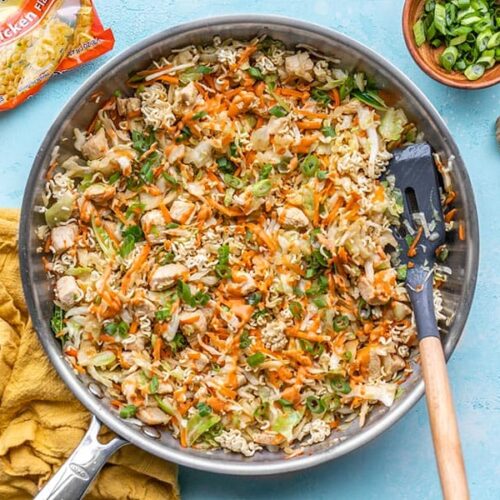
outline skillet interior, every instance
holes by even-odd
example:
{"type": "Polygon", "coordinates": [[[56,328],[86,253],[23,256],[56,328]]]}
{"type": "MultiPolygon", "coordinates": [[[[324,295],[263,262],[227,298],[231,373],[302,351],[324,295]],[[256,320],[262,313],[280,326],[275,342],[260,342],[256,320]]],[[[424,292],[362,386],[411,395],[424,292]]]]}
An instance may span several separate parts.
{"type": "Polygon", "coordinates": [[[454,273],[443,288],[444,313],[453,320],[442,330],[445,355],[449,357],[461,336],[470,307],[476,282],[479,250],[477,216],[471,185],[457,147],[439,115],[422,93],[401,73],[377,54],[343,35],[309,23],[273,16],[224,16],[185,24],[150,37],[119,55],[105,65],[81,87],[64,108],[49,131],[35,159],[24,195],[20,232],[20,252],[23,287],[34,326],[45,349],[60,376],[85,406],[110,428],[131,442],[160,457],[184,465],[214,472],[253,475],[273,474],[306,468],[340,456],[368,442],[392,425],[414,405],[424,392],[418,365],[404,385],[404,393],[390,409],[379,407],[373,411],[362,430],[355,423],[347,430],[332,435],[328,440],[312,447],[302,456],[285,460],[282,453],[261,452],[250,458],[217,451],[205,452],[182,448],[168,432],[158,433],[156,429],[140,428],[118,418],[116,411],[110,408],[105,399],[97,398],[98,390],[89,391],[90,378],[76,376],[63,358],[60,343],[54,338],[49,325],[52,308],[52,294],[40,257],[35,251],[39,244],[33,230],[44,221],[33,208],[41,203],[45,172],[48,167],[52,150],[59,143],[62,159],[75,153],[72,148],[74,127],[86,128],[99,107],[88,98],[98,90],[109,96],[117,88],[127,92],[124,83],[129,72],[145,68],[151,60],[185,45],[210,43],[213,36],[247,39],[266,33],[290,46],[305,42],[324,53],[340,58],[342,67],[361,70],[374,77],[378,85],[392,93],[396,105],[402,107],[442,158],[455,157],[452,179],[458,195],[455,202],[459,220],[464,222],[466,238],[461,242],[454,231],[449,236],[450,257],[447,263],[454,273]]]}

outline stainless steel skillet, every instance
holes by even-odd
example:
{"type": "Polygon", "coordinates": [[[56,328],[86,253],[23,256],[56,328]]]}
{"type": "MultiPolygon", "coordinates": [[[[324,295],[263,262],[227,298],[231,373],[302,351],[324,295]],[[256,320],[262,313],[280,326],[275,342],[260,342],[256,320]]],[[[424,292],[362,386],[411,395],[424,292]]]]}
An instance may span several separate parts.
{"type": "Polygon", "coordinates": [[[304,455],[286,460],[281,453],[262,452],[250,458],[219,452],[205,452],[182,448],[168,433],[147,427],[137,427],[119,418],[116,411],[109,405],[99,386],[89,378],[76,375],[64,359],[59,342],[54,338],[49,325],[52,308],[52,292],[36,249],[39,244],[34,229],[43,221],[34,208],[41,203],[45,175],[53,148],[58,145],[63,158],[72,154],[73,130],[76,126],[85,129],[99,107],[88,98],[98,90],[109,96],[117,88],[124,88],[128,73],[145,67],[152,60],[176,48],[195,43],[209,43],[214,36],[248,39],[265,33],[290,45],[307,44],[326,54],[334,55],[342,60],[342,66],[365,71],[394,96],[395,104],[401,106],[424,133],[428,142],[445,158],[455,157],[451,178],[457,192],[455,204],[466,237],[461,240],[455,230],[449,237],[450,257],[448,264],[454,273],[443,288],[444,311],[451,320],[449,325],[443,327],[442,336],[446,357],[450,356],[462,334],[471,304],[477,277],[479,247],[477,214],[471,184],[457,147],[442,119],[427,99],[408,78],[383,58],[364,46],[341,34],[319,26],[300,21],[276,16],[239,15],[204,19],[173,28],[152,36],[114,58],[92,76],[67,103],[50,129],[34,161],[23,200],[20,233],[20,253],[23,287],[33,323],[40,340],[52,363],[69,388],[94,416],[90,431],[75,453],[48,486],[50,492],[59,491],[59,496],[49,496],[47,489],[39,498],[76,498],[80,496],[111,453],[126,443],[132,443],[157,456],[190,467],[220,473],[251,475],[275,474],[307,468],[343,455],[365,444],[390,427],[412,407],[423,394],[423,384],[418,366],[404,386],[404,393],[390,409],[378,408],[371,415],[366,425],[361,429],[355,424],[348,429],[313,447],[304,455]],[[121,436],[106,445],[99,444],[96,438],[101,422],[121,436]]]}

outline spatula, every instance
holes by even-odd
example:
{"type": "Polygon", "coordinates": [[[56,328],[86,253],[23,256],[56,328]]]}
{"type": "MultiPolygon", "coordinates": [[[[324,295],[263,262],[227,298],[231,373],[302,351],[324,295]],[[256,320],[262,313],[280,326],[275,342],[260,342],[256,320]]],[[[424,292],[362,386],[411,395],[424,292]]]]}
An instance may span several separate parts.
{"type": "Polygon", "coordinates": [[[423,143],[409,146],[395,151],[387,172],[395,178],[395,185],[402,193],[404,208],[403,218],[408,222],[393,231],[401,249],[401,263],[407,265],[406,287],[410,297],[415,317],[420,349],[420,359],[426,391],[427,406],[429,415],[436,458],[443,494],[445,500],[460,500],[469,498],[467,482],[458,429],[446,367],[445,360],[435,317],[433,295],[433,269],[436,251],[445,241],[445,230],[439,191],[438,176],[429,144],[423,143]]]}

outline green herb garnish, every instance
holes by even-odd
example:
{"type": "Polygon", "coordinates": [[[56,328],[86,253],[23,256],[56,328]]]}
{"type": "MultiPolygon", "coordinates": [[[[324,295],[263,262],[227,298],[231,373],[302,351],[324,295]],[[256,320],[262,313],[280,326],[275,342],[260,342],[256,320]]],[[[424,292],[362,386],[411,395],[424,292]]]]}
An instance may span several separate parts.
{"type": "Polygon", "coordinates": [[[257,352],[247,358],[247,362],[249,366],[254,367],[258,366],[259,365],[265,361],[265,356],[262,352],[257,352]]]}

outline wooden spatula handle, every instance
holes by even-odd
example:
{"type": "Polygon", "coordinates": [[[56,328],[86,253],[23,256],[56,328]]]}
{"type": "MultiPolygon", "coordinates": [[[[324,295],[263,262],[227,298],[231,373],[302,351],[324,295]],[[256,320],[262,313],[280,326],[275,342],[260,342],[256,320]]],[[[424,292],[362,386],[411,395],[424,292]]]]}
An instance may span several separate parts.
{"type": "Polygon", "coordinates": [[[469,494],[457,423],[454,409],[445,360],[440,340],[435,337],[425,337],[420,342],[421,363],[426,390],[426,396],[435,452],[444,500],[469,500],[469,494]]]}

